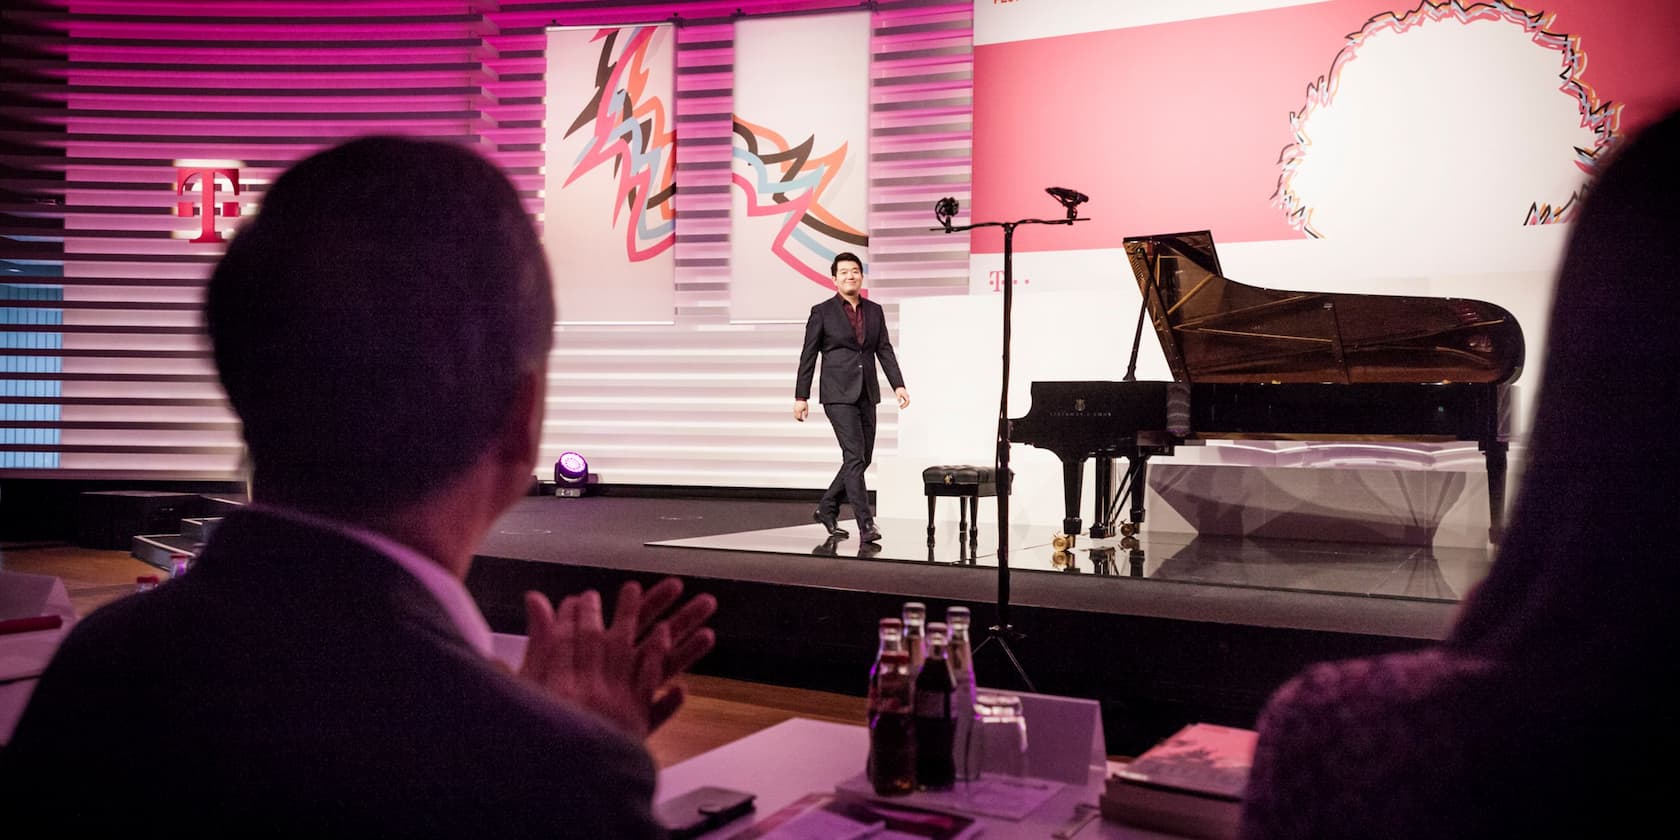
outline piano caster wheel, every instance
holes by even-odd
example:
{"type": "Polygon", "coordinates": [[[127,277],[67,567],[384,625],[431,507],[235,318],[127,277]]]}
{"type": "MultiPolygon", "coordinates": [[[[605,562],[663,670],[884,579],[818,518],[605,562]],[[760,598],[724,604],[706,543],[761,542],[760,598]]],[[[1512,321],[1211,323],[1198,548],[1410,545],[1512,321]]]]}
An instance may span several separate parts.
{"type": "Polygon", "coordinates": [[[1136,523],[1130,522],[1124,522],[1119,527],[1119,533],[1124,537],[1131,537],[1138,533],[1140,529],[1136,523]]]}
{"type": "Polygon", "coordinates": [[[1123,549],[1130,551],[1138,549],[1141,546],[1139,541],[1136,537],[1128,536],[1121,540],[1120,545],[1123,549]]]}
{"type": "Polygon", "coordinates": [[[1076,536],[1058,533],[1052,537],[1052,548],[1058,552],[1072,549],[1075,546],[1076,536]]]}

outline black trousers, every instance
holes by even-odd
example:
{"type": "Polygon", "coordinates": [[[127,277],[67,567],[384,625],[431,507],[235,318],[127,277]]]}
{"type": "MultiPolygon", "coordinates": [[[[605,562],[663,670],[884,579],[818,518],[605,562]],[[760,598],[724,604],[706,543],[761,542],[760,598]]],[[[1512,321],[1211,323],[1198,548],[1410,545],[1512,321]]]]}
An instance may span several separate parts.
{"type": "Polygon", "coordinates": [[[876,404],[869,402],[854,403],[823,403],[823,409],[834,431],[842,452],[842,464],[820,502],[820,509],[837,517],[842,496],[851,505],[856,519],[860,527],[872,524],[873,518],[864,477],[866,468],[871,464],[876,432],[876,404]]]}

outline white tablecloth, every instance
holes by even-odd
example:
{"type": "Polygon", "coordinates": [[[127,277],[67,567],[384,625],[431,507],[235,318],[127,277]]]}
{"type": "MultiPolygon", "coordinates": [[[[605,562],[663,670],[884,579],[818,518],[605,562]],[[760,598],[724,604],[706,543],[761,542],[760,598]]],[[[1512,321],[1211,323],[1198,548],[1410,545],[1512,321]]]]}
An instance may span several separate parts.
{"type": "Polygon", "coordinates": [[[62,619],[62,625],[54,629],[0,635],[0,745],[7,742],[35,687],[37,679],[76,619],[75,611],[61,579],[52,576],[0,571],[0,620],[56,615],[62,619]]]}
{"type": "MultiPolygon", "coordinates": [[[[661,802],[703,785],[718,786],[757,794],[755,813],[708,834],[706,838],[727,838],[807,794],[834,791],[837,784],[857,774],[863,766],[869,745],[866,727],[795,718],[662,770],[655,799],[661,802]]],[[[1085,787],[1070,786],[1019,822],[983,818],[983,838],[1028,838],[1044,840],[1073,817],[1077,804],[1096,803],[1107,768],[1092,768],[1091,779],[1085,787]]],[[[1074,840],[1173,840],[1172,836],[1127,827],[1097,819],[1074,836],[1074,840]]]]}

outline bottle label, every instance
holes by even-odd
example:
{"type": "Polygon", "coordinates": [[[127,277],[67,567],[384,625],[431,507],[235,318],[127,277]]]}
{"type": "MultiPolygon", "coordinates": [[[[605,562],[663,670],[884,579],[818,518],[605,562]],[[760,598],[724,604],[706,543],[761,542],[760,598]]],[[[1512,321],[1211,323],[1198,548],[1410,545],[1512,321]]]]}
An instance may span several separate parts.
{"type": "Polygon", "coordinates": [[[942,692],[917,692],[915,703],[915,715],[920,718],[941,719],[950,719],[950,695],[942,692]]]}
{"type": "Polygon", "coordinates": [[[890,662],[872,680],[869,689],[869,707],[872,714],[887,713],[908,714],[912,709],[914,702],[912,686],[906,674],[902,671],[903,665],[901,661],[894,668],[890,662]]]}

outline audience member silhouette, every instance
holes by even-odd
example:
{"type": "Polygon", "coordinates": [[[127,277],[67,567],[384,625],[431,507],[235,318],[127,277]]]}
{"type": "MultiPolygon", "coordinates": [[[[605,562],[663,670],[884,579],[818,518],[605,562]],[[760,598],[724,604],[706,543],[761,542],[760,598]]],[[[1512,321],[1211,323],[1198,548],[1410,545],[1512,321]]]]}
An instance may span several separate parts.
{"type": "Polygon", "coordinates": [[[1640,837],[1667,812],[1658,806],[1676,783],[1675,689],[1680,662],[1680,565],[1673,558],[1680,493],[1680,328],[1680,169],[1680,112],[1643,130],[1620,152],[1593,185],[1571,234],[1552,309],[1538,407],[1512,523],[1487,579],[1471,594],[1444,644],[1419,652],[1314,666],[1276,692],[1259,721],[1260,739],[1243,815],[1244,840],[1328,838],[1640,837]]]}
{"type": "Polygon", "coordinates": [[[546,258],[516,189],[495,166],[469,149],[445,143],[384,137],[360,139],[311,156],[279,177],[219,263],[207,290],[206,321],[219,375],[243,428],[254,471],[251,506],[224,518],[190,573],[94,612],[74,629],[49,666],[0,761],[0,795],[7,824],[45,826],[68,835],[658,837],[652,812],[654,765],[641,740],[676,710],[683,692],[672,680],[712,646],[710,595],[678,605],[680,582],[621,588],[610,624],[594,591],[566,598],[556,610],[541,593],[525,596],[531,641],[518,674],[491,659],[492,634],[463,583],[480,539],[533,482],[555,313],[546,258]]]}

